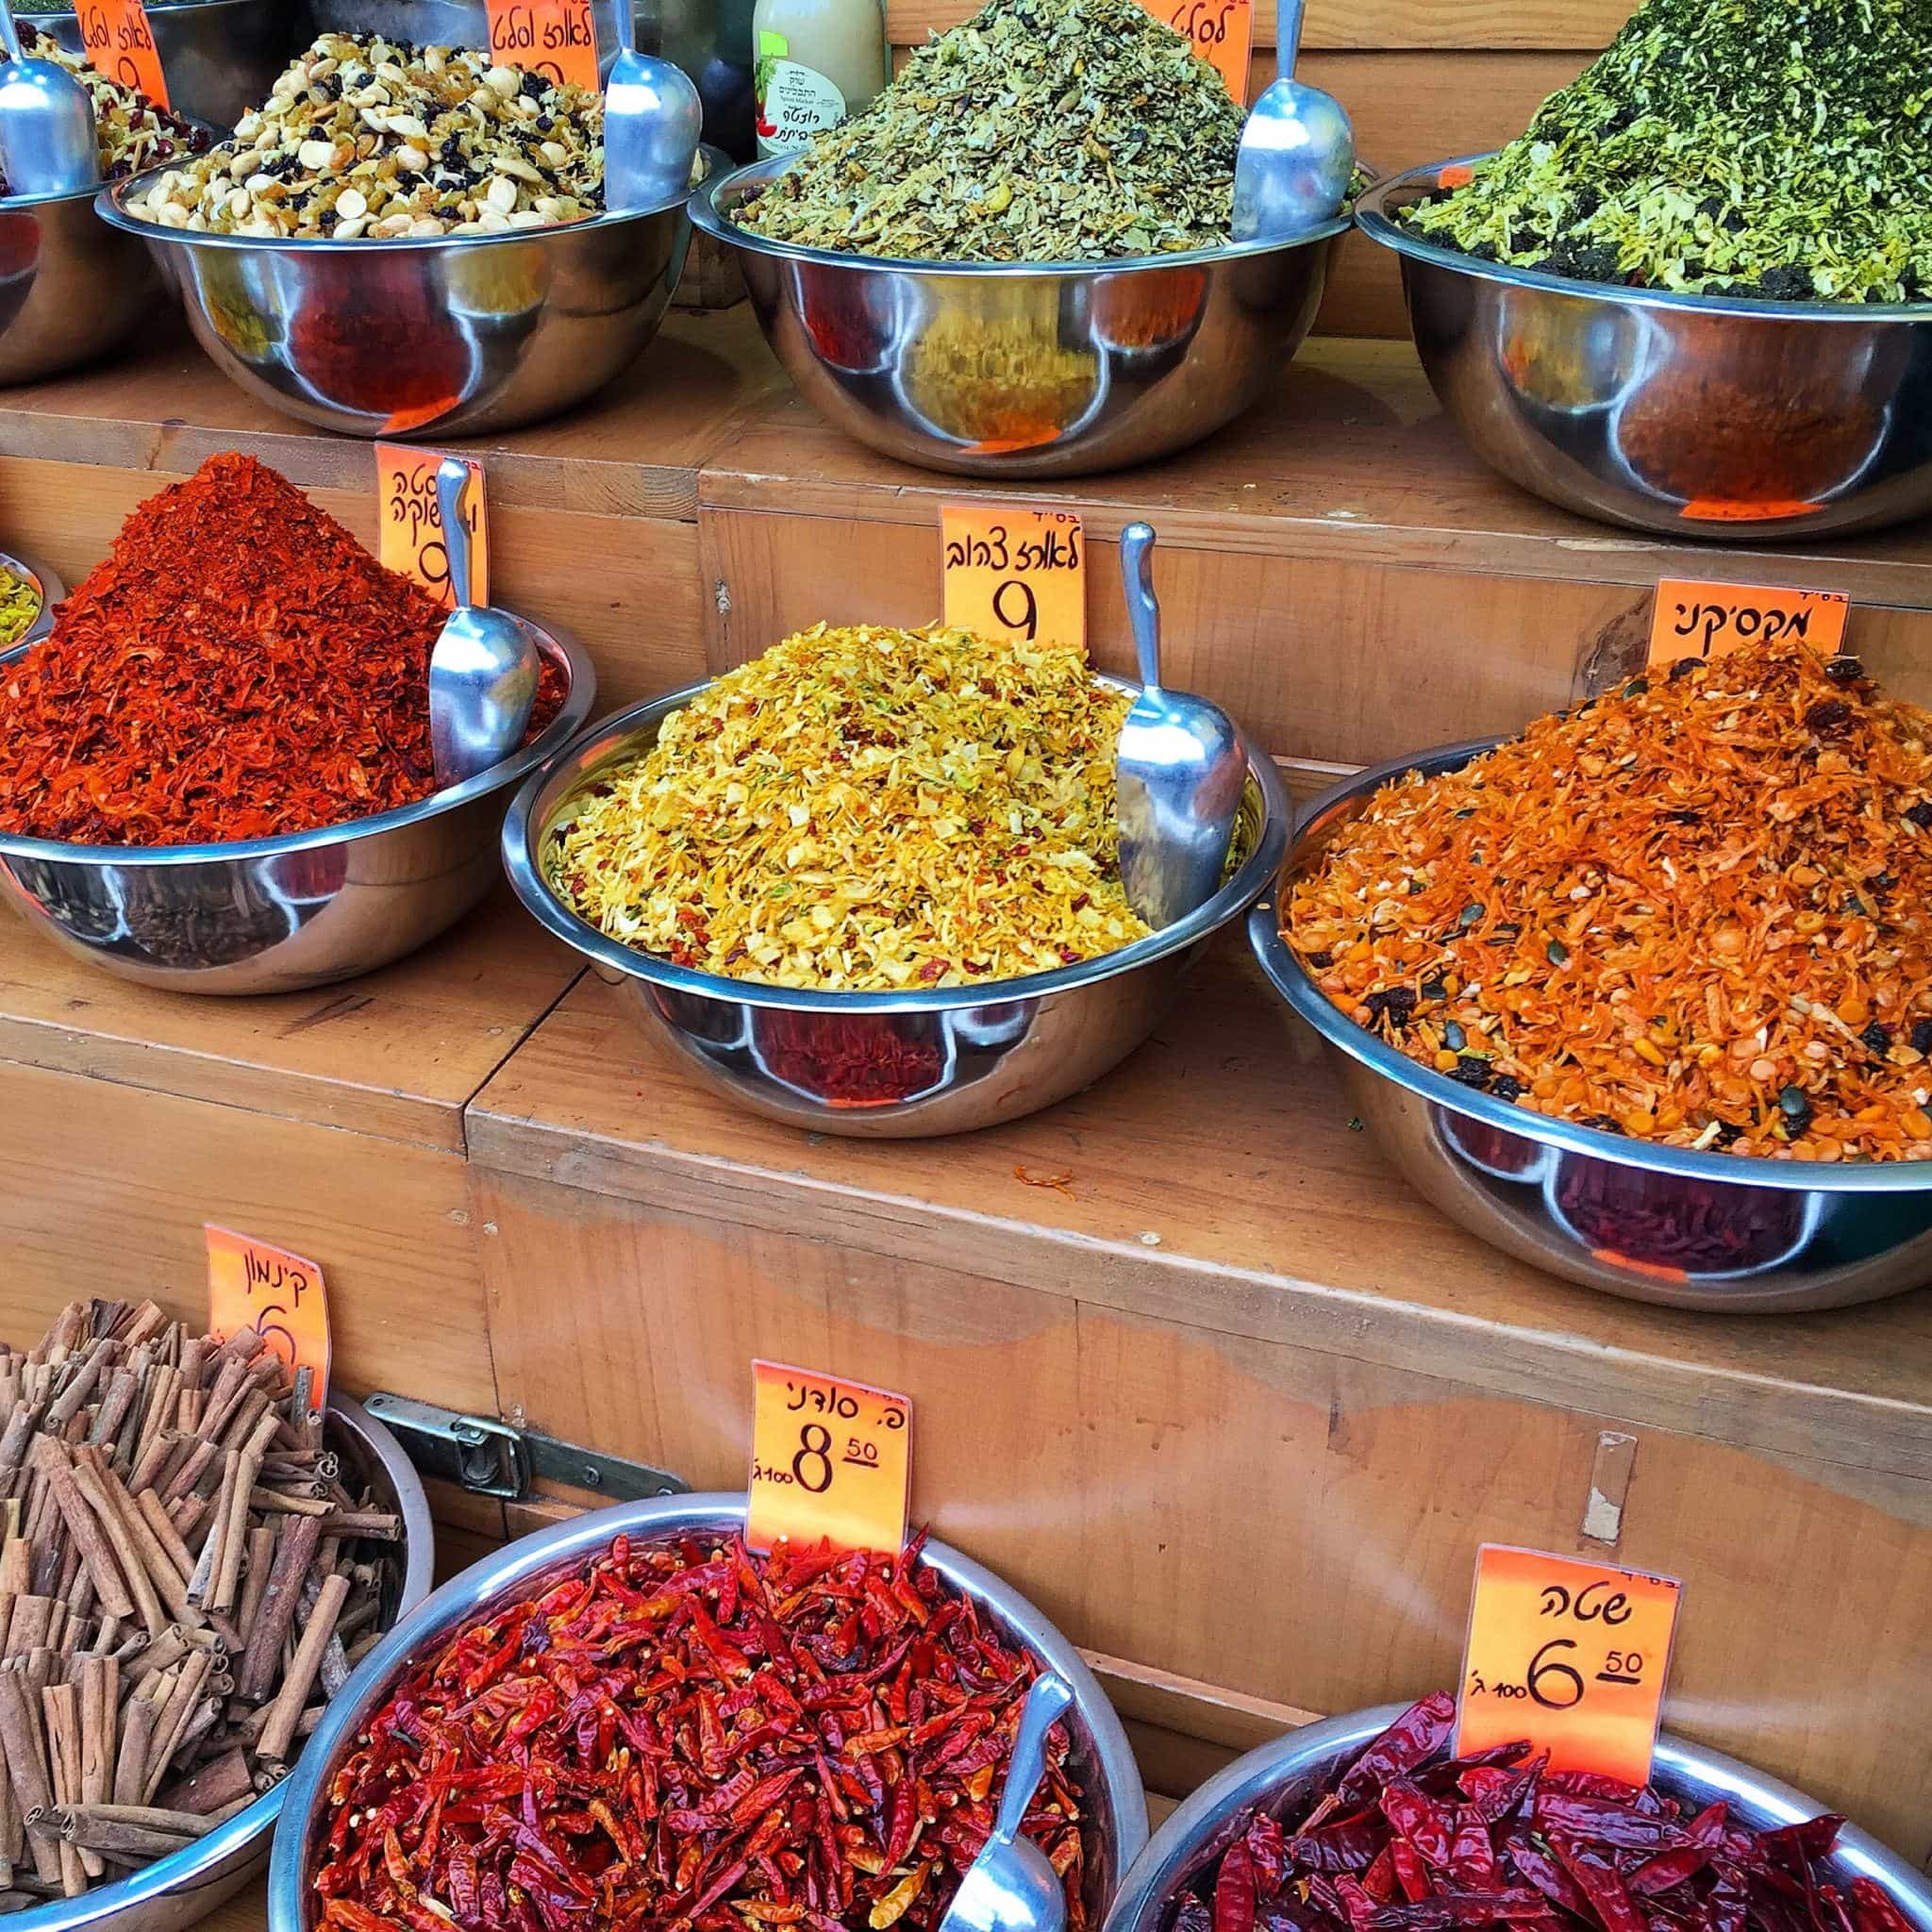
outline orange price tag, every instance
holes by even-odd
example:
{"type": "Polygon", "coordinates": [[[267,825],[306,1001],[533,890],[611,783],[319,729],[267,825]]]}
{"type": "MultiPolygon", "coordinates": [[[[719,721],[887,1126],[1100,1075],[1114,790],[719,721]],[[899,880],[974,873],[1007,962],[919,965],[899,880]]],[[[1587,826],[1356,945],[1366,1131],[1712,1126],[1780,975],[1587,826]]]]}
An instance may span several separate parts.
{"type": "Polygon", "coordinates": [[[570,83],[595,92],[600,86],[597,42],[590,0],[488,0],[491,56],[500,64],[537,73],[557,83],[570,83]]]}
{"type": "Polygon", "coordinates": [[[950,505],[941,508],[944,624],[986,637],[1085,647],[1084,540],[1080,516],[1076,512],[950,505]]]}
{"type": "MultiPolygon", "coordinates": [[[[378,442],[375,445],[377,466],[380,527],[379,558],[385,566],[419,583],[450,608],[458,601],[453,591],[437,497],[436,475],[444,453],[406,445],[378,442]]],[[[463,518],[470,536],[471,577],[468,601],[480,607],[489,603],[489,539],[482,464],[465,458],[472,483],[464,500],[463,518]]]]}
{"type": "Polygon", "coordinates": [[[1151,13],[1191,42],[1197,55],[1219,70],[1234,101],[1247,105],[1253,32],[1253,0],[1141,0],[1151,13]]]}
{"type": "Polygon", "coordinates": [[[1648,1782],[1681,1588],[1677,1580],[1511,1547],[1484,1544],[1479,1553],[1458,1704],[1457,1756],[1526,1739],[1551,1755],[1552,1769],[1592,1772],[1640,1786],[1648,1782]]]}
{"type": "Polygon", "coordinates": [[[76,13],[83,47],[89,64],[100,75],[138,91],[159,107],[168,107],[169,99],[163,67],[142,0],[84,0],[76,13]]]}
{"type": "Polygon", "coordinates": [[[746,1540],[752,1548],[768,1551],[778,1540],[806,1544],[826,1540],[840,1547],[896,1554],[904,1544],[909,1473],[910,1402],[890,1391],[759,1359],[754,1363],[754,1425],[746,1540]]]}
{"type": "Polygon", "coordinates": [[[1686,658],[1707,658],[1723,656],[1742,646],[1797,641],[1826,658],[1837,654],[1843,641],[1850,606],[1845,594],[1673,579],[1662,579],[1657,587],[1648,659],[1651,666],[1667,665],[1686,658]]]}
{"type": "Polygon", "coordinates": [[[248,1328],[260,1335],[292,1370],[308,1369],[312,1375],[311,1407],[318,1411],[325,1405],[330,1364],[330,1339],[325,1285],[321,1268],[308,1259],[211,1224],[204,1225],[208,1257],[210,1332],[223,1341],[248,1328]]]}

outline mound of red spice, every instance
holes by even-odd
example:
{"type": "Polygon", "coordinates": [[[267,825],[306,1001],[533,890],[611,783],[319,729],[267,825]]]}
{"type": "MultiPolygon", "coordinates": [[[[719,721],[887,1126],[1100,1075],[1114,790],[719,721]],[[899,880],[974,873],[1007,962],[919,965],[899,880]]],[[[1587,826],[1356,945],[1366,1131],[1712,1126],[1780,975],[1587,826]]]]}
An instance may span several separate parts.
{"type": "MultiPolygon", "coordinates": [[[[918,1540],[898,1557],[779,1547],[772,1556],[685,1536],[646,1549],[623,1539],[526,1600],[464,1625],[404,1677],[329,1784],[326,1858],[315,1879],[325,1925],[350,1932],[625,1932],[647,1926],[689,1932],[932,1932],[992,1825],[1003,1774],[1034,1666],[921,1560],[918,1540]]],[[[1069,1773],[1064,1727],[1049,1733],[1048,1769],[1023,1828],[1048,1855],[1067,1891],[1069,1932],[1084,1932],[1080,1790],[1069,1773]]]]}
{"type": "MultiPolygon", "coordinates": [[[[145,847],[246,840],[327,827],[419,802],[434,791],[426,668],[444,613],[424,590],[380,565],[342,526],[271,469],[246,456],[225,454],[142,505],[125,524],[108,555],[59,608],[52,636],[4,675],[0,687],[0,830],[77,843],[145,847]]],[[[553,717],[564,694],[561,675],[546,661],[532,731],[553,717]]]]}
{"type": "Polygon", "coordinates": [[[1455,1698],[1441,1691],[1415,1704],[1357,1757],[1278,1817],[1257,1812],[1171,1906],[1164,1932],[1454,1932],[1454,1928],[1524,1928],[1524,1932],[1912,1932],[1905,1914],[1876,1881],[1834,1868],[1832,1855],[1843,1819],[1832,1814],[1762,1832],[1736,1821],[1723,1799],[1695,1809],[1654,1786],[1636,1787],[1591,1773],[1551,1771],[1526,1741],[1454,1758],[1455,1698]]]}

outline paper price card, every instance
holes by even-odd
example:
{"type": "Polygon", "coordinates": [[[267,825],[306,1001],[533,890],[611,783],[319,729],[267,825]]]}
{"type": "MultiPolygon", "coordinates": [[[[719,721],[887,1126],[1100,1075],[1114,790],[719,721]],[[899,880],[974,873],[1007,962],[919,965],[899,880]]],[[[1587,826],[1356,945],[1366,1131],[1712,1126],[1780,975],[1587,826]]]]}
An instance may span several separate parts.
{"type": "Polygon", "coordinates": [[[98,73],[142,92],[158,105],[166,108],[169,102],[163,68],[142,0],[84,0],[76,14],[83,48],[89,64],[98,73]]]}
{"type": "Polygon", "coordinates": [[[597,43],[590,0],[488,0],[491,56],[499,64],[540,74],[555,83],[572,83],[594,92],[600,87],[597,43]]]}
{"type": "Polygon", "coordinates": [[[1638,1786],[1648,1782],[1681,1587],[1679,1581],[1527,1550],[1486,1544],[1479,1553],[1458,1705],[1457,1756],[1527,1739],[1551,1755],[1552,1768],[1600,1773],[1638,1786]]]}
{"type": "Polygon", "coordinates": [[[1652,666],[1668,665],[1685,658],[1711,658],[1748,645],[1796,641],[1827,658],[1840,650],[1849,614],[1849,600],[1843,594],[1663,578],[1657,586],[1648,660],[1652,666]]]}
{"type": "Polygon", "coordinates": [[[746,1539],[752,1548],[767,1551],[779,1540],[804,1544],[827,1540],[839,1547],[897,1554],[904,1543],[908,1488],[910,1404],[907,1398],[869,1386],[761,1360],[754,1362],[754,1428],[746,1539]]]}
{"type": "Polygon", "coordinates": [[[1074,512],[948,505],[941,508],[944,624],[986,637],[1085,647],[1085,548],[1080,517],[1074,512]]]}
{"type": "Polygon", "coordinates": [[[1253,0],[1143,0],[1152,13],[1192,42],[1196,54],[1219,70],[1234,101],[1247,105],[1253,34],[1253,0]]]}
{"type": "MultiPolygon", "coordinates": [[[[376,452],[380,525],[379,559],[385,566],[420,583],[450,608],[459,601],[453,591],[436,490],[436,475],[444,453],[411,446],[378,442],[376,452]]],[[[466,458],[472,480],[464,500],[463,517],[470,538],[471,575],[468,602],[481,607],[489,602],[489,540],[482,464],[466,458]]]]}
{"type": "Polygon", "coordinates": [[[223,1341],[248,1328],[259,1334],[292,1369],[311,1371],[311,1407],[318,1411],[325,1405],[330,1363],[330,1340],[325,1286],[322,1271],[313,1261],[212,1224],[204,1225],[208,1257],[210,1332],[223,1341]]]}

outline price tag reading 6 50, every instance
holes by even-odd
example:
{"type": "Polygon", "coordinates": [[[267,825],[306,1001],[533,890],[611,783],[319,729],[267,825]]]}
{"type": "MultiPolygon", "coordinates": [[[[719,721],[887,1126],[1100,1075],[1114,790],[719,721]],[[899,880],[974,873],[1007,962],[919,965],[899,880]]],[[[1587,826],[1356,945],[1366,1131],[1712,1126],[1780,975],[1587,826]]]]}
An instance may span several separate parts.
{"type": "Polygon", "coordinates": [[[1648,1782],[1681,1585],[1677,1580],[1520,1549],[1487,1544],[1480,1549],[1458,1706],[1457,1755],[1465,1755],[1526,1739],[1550,1753],[1552,1769],[1596,1772],[1638,1786],[1648,1782]]]}
{"type": "Polygon", "coordinates": [[[897,1554],[904,1541],[908,1481],[910,1405],[907,1397],[781,1364],[755,1361],[753,1449],[746,1537],[751,1547],[765,1551],[779,1540],[807,1543],[828,1540],[839,1547],[897,1554]]]}

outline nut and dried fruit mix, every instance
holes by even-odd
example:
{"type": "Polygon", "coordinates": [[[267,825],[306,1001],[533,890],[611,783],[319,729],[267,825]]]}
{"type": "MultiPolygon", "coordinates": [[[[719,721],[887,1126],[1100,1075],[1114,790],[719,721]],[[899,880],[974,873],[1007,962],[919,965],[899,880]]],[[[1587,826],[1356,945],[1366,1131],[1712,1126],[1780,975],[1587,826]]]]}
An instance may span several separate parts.
{"type": "Polygon", "coordinates": [[[1399,1051],[1469,1087],[1551,1117],[1672,1146],[1812,1160],[1932,1158],[1932,713],[1884,695],[1851,657],[1826,661],[1789,645],[1692,660],[1554,716],[1454,773],[1392,780],[1284,891],[1284,936],[1335,1006],[1399,1051]]]}
{"type": "MultiPolygon", "coordinates": [[[[100,166],[104,179],[118,180],[163,164],[176,157],[193,155],[208,146],[208,133],[151,101],[141,92],[99,74],[81,58],[68,52],[45,34],[36,34],[25,50],[31,58],[52,60],[81,80],[88,91],[94,115],[100,166]]],[[[0,168],[0,198],[9,192],[4,170],[0,168]]]]}
{"type": "Polygon", "coordinates": [[[357,35],[325,33],[276,79],[268,103],[242,118],[234,137],[181,170],[165,173],[129,204],[130,211],[169,227],[265,238],[393,239],[480,234],[576,223],[603,210],[603,104],[600,94],[491,61],[488,54],[357,35]]]}
{"type": "Polygon", "coordinates": [[[800,161],[733,216],[747,230],[788,243],[876,257],[968,262],[1105,260],[1221,246],[1230,241],[1234,165],[1244,116],[1216,70],[1194,54],[1191,42],[1131,0],[992,0],[974,16],[914,52],[903,73],[858,115],[816,138],[800,161]]]}
{"type": "Polygon", "coordinates": [[[1766,299],[1888,302],[1932,300],[1932,114],[1925,57],[1932,41],[1929,0],[1644,0],[1606,52],[1577,80],[1546,99],[1525,131],[1464,184],[1403,214],[1408,229],[1483,258],[1593,281],[1766,299]]]}
{"type": "Polygon", "coordinates": [[[1077,648],[989,641],[965,631],[817,625],[729,673],[664,722],[656,745],[603,773],[567,807],[543,841],[544,875],[562,902],[609,938],[706,972],[788,987],[850,991],[916,990],[1012,978],[1106,954],[1147,935],[1119,883],[1113,802],[1115,744],[1131,698],[1098,682],[1077,648]]]}

